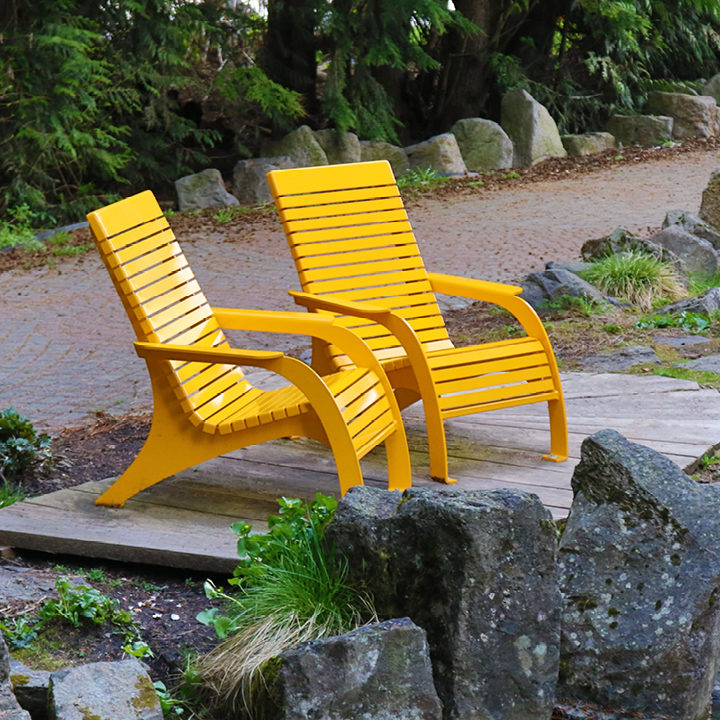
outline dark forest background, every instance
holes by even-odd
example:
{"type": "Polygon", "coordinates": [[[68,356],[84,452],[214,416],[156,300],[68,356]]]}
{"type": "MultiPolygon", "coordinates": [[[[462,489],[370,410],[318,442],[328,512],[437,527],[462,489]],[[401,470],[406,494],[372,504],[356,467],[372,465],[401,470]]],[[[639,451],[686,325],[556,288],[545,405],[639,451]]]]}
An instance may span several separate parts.
{"type": "Polygon", "coordinates": [[[29,216],[40,225],[79,217],[99,205],[139,188],[168,189],[176,177],[212,164],[228,172],[239,158],[256,154],[262,142],[304,123],[312,127],[354,131],[363,139],[382,139],[405,145],[448,130],[457,119],[470,116],[499,120],[500,99],[506,90],[522,87],[547,106],[563,133],[603,129],[611,112],[640,112],[650,89],[696,92],[720,67],[720,2],[707,0],[455,0],[454,5],[438,0],[267,0],[259,10],[231,0],[5,0],[0,3],[0,212],[5,217],[29,216]]]}

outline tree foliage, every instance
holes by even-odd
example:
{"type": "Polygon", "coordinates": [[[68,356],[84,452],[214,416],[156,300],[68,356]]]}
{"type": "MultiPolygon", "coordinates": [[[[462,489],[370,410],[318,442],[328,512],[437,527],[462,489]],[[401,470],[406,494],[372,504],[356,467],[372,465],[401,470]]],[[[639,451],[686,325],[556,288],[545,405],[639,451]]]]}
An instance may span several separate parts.
{"type": "Polygon", "coordinates": [[[255,152],[268,135],[288,131],[300,118],[314,127],[356,131],[362,138],[412,142],[446,130],[460,117],[498,117],[503,92],[522,86],[548,107],[563,131],[599,130],[615,110],[640,111],[650,89],[697,90],[699,78],[716,74],[720,55],[720,4],[715,0],[453,0],[274,0],[265,0],[263,14],[237,0],[5,0],[0,6],[0,212],[26,205],[39,218],[75,216],[113,196],[147,186],[162,189],[181,174],[206,166],[208,153],[232,159],[255,152]]]}

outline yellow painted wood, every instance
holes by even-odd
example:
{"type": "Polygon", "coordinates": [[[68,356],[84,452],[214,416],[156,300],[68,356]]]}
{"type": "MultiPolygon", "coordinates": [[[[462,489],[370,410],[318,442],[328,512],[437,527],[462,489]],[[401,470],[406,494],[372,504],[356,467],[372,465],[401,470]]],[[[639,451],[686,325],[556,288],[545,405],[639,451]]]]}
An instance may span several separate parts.
{"type": "MultiPolygon", "coordinates": [[[[519,297],[520,287],[432,273],[425,269],[388,162],[383,161],[271,171],[267,178],[294,259],[303,294],[293,293],[296,301],[315,314],[330,315],[364,340],[382,363],[403,405],[419,396],[423,399],[430,451],[431,476],[450,483],[443,418],[536,402],[548,402],[552,450],[546,458],[559,461],[567,458],[567,430],[562,390],[552,347],[537,314],[519,297]],[[512,313],[527,335],[523,338],[456,349],[451,343],[434,292],[463,296],[496,304],[512,313]]],[[[313,343],[313,366],[325,368],[350,367],[351,361],[341,349],[329,343],[313,343]]]]}
{"type": "Polygon", "coordinates": [[[375,356],[356,335],[329,318],[310,317],[300,313],[265,313],[251,310],[213,309],[207,302],[152,193],[145,192],[89,214],[88,219],[97,246],[137,335],[136,352],[146,360],[153,389],[154,407],[152,428],[145,444],[127,471],[96,500],[97,505],[123,505],[127,499],[176,472],[236,449],[282,437],[298,435],[312,438],[328,445],[333,450],[342,492],[363,482],[359,459],[379,442],[386,442],[389,488],[402,489],[410,486],[410,461],[399,409],[391,386],[375,356]],[[308,334],[339,347],[350,360],[348,371],[334,371],[324,378],[306,365],[279,352],[234,349],[227,343],[220,320],[234,329],[308,334]],[[257,366],[278,373],[288,381],[288,386],[267,392],[253,387],[242,373],[241,366],[257,366]]]}

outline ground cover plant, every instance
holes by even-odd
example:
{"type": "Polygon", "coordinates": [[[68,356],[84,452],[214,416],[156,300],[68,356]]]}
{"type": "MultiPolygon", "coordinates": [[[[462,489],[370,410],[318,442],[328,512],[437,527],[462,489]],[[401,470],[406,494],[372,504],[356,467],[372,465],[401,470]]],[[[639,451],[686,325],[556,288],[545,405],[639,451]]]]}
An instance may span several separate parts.
{"type": "Polygon", "coordinates": [[[279,513],[268,517],[268,533],[253,533],[249,523],[238,523],[232,526],[238,537],[238,552],[240,562],[228,584],[237,587],[237,593],[225,592],[208,581],[205,586],[208,598],[224,600],[224,606],[199,614],[198,619],[213,626],[222,641],[219,646],[198,661],[195,672],[204,689],[203,695],[211,706],[253,717],[253,696],[264,668],[272,658],[300,642],[344,633],[376,617],[370,599],[347,584],[347,566],[325,542],[324,532],[338,505],[334,498],[317,493],[314,501],[309,504],[299,499],[280,498],[279,513]]]}

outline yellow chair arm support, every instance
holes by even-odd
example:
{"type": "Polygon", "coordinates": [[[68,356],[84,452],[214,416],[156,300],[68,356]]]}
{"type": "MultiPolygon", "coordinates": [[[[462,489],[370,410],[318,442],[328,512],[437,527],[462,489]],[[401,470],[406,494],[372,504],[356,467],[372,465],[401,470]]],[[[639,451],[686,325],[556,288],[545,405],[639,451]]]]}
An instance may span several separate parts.
{"type": "Polygon", "coordinates": [[[458,276],[436,273],[428,273],[433,290],[442,294],[453,295],[491,302],[495,302],[495,298],[499,297],[516,296],[522,292],[522,288],[519,286],[480,280],[458,276]]]}
{"type": "Polygon", "coordinates": [[[371,369],[380,376],[384,376],[379,362],[364,340],[350,330],[336,324],[332,317],[313,315],[301,312],[264,311],[228,308],[213,308],[216,317],[221,326],[232,329],[254,331],[299,334],[318,338],[337,346],[350,357],[356,366],[371,369]]]}
{"type": "Polygon", "coordinates": [[[429,273],[433,290],[445,294],[452,294],[492,303],[502,307],[512,314],[520,323],[528,335],[538,338],[543,344],[547,352],[552,353],[551,346],[545,329],[535,310],[523,299],[517,295],[523,291],[521,287],[433,273],[429,273]]]}
{"type": "Polygon", "coordinates": [[[277,351],[251,350],[244,350],[225,348],[217,348],[167,344],[136,341],[134,345],[138,356],[150,360],[166,360],[187,361],[254,366],[263,367],[273,361],[284,357],[284,353],[277,351]]]}
{"type": "Polygon", "coordinates": [[[306,307],[311,310],[324,310],[341,314],[362,317],[373,318],[377,318],[391,314],[390,310],[386,308],[368,303],[357,303],[341,299],[329,298],[325,296],[319,296],[309,293],[291,290],[289,293],[293,298],[296,304],[306,307]]]}

